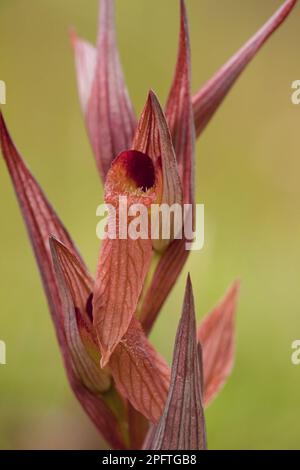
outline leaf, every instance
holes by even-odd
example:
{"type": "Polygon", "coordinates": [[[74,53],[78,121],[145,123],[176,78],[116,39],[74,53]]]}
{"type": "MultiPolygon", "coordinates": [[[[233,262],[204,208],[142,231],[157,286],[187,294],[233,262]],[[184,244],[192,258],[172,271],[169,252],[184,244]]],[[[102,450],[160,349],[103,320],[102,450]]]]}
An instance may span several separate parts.
{"type": "Polygon", "coordinates": [[[204,403],[206,407],[211,402],[221,389],[232,370],[234,359],[234,319],[239,291],[239,284],[237,281],[229,290],[221,302],[201,323],[198,329],[198,339],[202,345],[204,370],[204,403]]]}
{"type": "MultiPolygon", "coordinates": [[[[122,151],[130,148],[136,125],[136,119],[125,83],[122,71],[116,42],[114,20],[114,0],[102,0],[97,51],[95,73],[85,115],[87,128],[99,171],[103,181],[104,181],[113,159],[122,151]]],[[[91,82],[87,81],[86,88],[80,91],[81,100],[84,105],[91,82]]],[[[81,83],[81,77],[86,73],[82,67],[78,79],[81,83]]],[[[77,63],[81,60],[77,56],[77,63]]]]}
{"type": "Polygon", "coordinates": [[[63,320],[64,316],[57,280],[53,267],[49,245],[49,235],[53,234],[62,241],[77,258],[81,260],[71,239],[34,178],[26,166],[12,141],[5,124],[2,114],[0,112],[0,137],[2,152],[10,174],[35,254],[49,305],[64,363],[69,381],[74,393],[80,402],[85,411],[113,448],[123,449],[125,445],[120,435],[116,431],[116,420],[114,416],[101,399],[84,386],[75,370],[64,332],[63,320]]]}
{"type": "Polygon", "coordinates": [[[179,48],[176,68],[172,86],[169,95],[166,107],[166,116],[171,132],[180,176],[183,188],[183,198],[185,204],[194,203],[194,163],[195,141],[194,119],[191,94],[190,86],[191,82],[191,69],[190,46],[187,15],[184,0],[181,0],[181,20],[180,29],[179,48]]]}
{"type": "Polygon", "coordinates": [[[188,276],[181,320],[178,328],[175,345],[173,359],[170,388],[166,404],[161,418],[156,428],[154,437],[152,437],[151,450],[202,450],[206,448],[206,440],[205,421],[202,403],[201,388],[201,380],[199,359],[196,334],[196,325],[193,294],[190,278],[188,276]]]}
{"type": "Polygon", "coordinates": [[[233,85],[249,63],[255,56],[268,39],[286,19],[296,4],[297,0],[287,0],[279,9],[252,38],[226,63],[222,66],[220,70],[197,92],[193,98],[194,117],[197,137],[201,134],[233,85]]]}
{"type": "Polygon", "coordinates": [[[169,385],[170,373],[168,365],[155,350],[147,340],[138,321],[134,317],[126,334],[119,343],[111,357],[109,364],[115,382],[118,389],[127,400],[131,402],[132,406],[136,409],[152,422],[157,422],[161,415],[166,399],[169,385]]]}

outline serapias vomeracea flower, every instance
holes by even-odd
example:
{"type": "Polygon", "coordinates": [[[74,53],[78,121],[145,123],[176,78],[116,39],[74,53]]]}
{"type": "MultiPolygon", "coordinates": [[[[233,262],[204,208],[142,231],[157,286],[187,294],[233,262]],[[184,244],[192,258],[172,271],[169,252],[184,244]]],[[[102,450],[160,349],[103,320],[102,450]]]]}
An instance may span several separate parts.
{"type": "MultiPolygon", "coordinates": [[[[239,287],[235,282],[222,301],[204,320],[196,331],[192,286],[188,277],[181,320],[177,333],[172,370],[147,339],[162,306],[180,274],[188,255],[183,239],[158,240],[121,238],[103,240],[95,281],[90,275],[72,240],[14,145],[1,113],[0,118],[0,137],[2,150],[20,205],[39,267],[70,385],[83,408],[112,448],[189,449],[206,449],[204,409],[216,395],[231,372],[234,355],[234,316],[239,287]],[[155,251],[159,261],[155,269],[151,270],[155,251]],[[152,279],[145,281],[153,271],[152,279]]],[[[190,90],[191,72],[188,24],[184,1],[181,1],[181,22],[178,59],[173,82],[164,113],[154,92],[149,93],[141,118],[137,122],[124,81],[115,38],[113,0],[101,0],[100,31],[96,48],[72,34],[81,106],[101,178],[105,186],[105,201],[118,208],[120,196],[126,196],[130,205],[141,202],[148,208],[153,203],[194,204],[194,159],[195,137],[200,135],[238,77],[263,44],[285,19],[297,1],[287,0],[259,32],[193,97],[190,90]]]]}

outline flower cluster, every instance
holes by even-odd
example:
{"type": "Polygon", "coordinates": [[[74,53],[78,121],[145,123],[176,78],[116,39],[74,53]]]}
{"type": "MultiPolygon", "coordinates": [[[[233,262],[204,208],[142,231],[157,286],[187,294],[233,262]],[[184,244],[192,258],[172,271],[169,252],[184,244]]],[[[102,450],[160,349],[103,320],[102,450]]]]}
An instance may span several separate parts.
{"type": "MultiPolygon", "coordinates": [[[[0,120],[0,136],[2,152],[15,188],[41,274],[69,382],[79,402],[110,446],[116,449],[136,448],[193,450],[206,448],[204,408],[210,403],[222,387],[232,368],[234,353],[234,316],[239,285],[235,282],[218,305],[197,328],[191,280],[188,276],[180,323],[175,342],[173,363],[171,369],[150,343],[148,337],[163,304],[181,272],[189,253],[185,248],[185,241],[173,238],[165,239],[119,237],[103,240],[95,280],[89,273],[71,238],[21,157],[10,136],[1,113],[0,120]]],[[[190,50],[187,15],[184,0],[180,1],[181,13],[179,48],[176,70],[166,106],[163,110],[154,92],[150,90],[141,118],[137,121],[124,80],[116,44],[113,0],[102,0],[97,48],[72,34],[80,101],[88,133],[105,190],[105,202],[117,208],[121,196],[126,196],[131,204],[141,203],[150,209],[151,204],[195,204],[195,138],[199,137],[236,80],[264,43],[286,18],[297,0],[287,0],[259,32],[243,47],[193,96],[190,89],[191,76],[190,50]]]]}

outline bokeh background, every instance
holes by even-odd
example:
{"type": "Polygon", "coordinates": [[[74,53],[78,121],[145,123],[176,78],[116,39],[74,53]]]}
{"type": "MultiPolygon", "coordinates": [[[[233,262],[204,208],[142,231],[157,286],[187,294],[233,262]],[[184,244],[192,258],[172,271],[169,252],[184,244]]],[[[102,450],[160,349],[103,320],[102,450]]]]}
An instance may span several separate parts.
{"type": "MultiPolygon", "coordinates": [[[[299,142],[300,108],[291,104],[291,82],[300,78],[300,6],[260,53],[241,78],[197,145],[197,201],[206,204],[206,242],[204,251],[193,253],[180,279],[165,306],[151,339],[170,361],[182,301],[186,272],[191,271],[199,320],[217,302],[234,278],[241,278],[242,287],[237,319],[237,352],[235,369],[226,387],[207,411],[208,441],[210,449],[299,448],[300,424],[299,394],[300,390],[300,368],[291,364],[291,342],[300,338],[300,306],[299,283],[300,257],[300,158],[299,142]]],[[[98,0],[0,0],[0,79],[7,82],[7,104],[2,108],[15,142],[72,234],[91,269],[95,270],[99,243],[95,235],[95,208],[102,199],[102,191],[85,131],[78,103],[73,58],[68,37],[68,28],[74,25],[81,36],[95,42],[98,0]]],[[[1,158],[0,165],[0,209],[1,219],[0,242],[0,338],[7,344],[7,366],[0,366],[0,448],[96,448],[104,445],[69,390],[36,266],[6,169],[1,158]]],[[[138,113],[142,108],[149,88],[153,88],[163,102],[166,98],[176,59],[179,19],[179,9],[177,0],[117,0],[117,28],[122,60],[132,99],[138,113]]],[[[190,21],[193,65],[193,87],[195,91],[270,15],[280,4],[280,0],[187,0],[190,21]]]]}

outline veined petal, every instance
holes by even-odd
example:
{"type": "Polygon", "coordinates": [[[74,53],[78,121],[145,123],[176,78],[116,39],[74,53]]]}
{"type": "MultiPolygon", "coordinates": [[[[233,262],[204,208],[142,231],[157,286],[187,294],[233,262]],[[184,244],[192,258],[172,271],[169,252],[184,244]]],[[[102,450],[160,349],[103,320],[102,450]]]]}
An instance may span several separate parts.
{"type": "Polygon", "coordinates": [[[163,180],[163,190],[161,200],[159,202],[171,205],[175,203],[182,204],[182,189],[176,161],[176,158],[168,125],[162,109],[154,92],[150,90],[147,101],[141,116],[132,146],[133,149],[148,155],[152,160],[155,167],[159,161],[161,161],[163,180]]]}
{"type": "Polygon", "coordinates": [[[155,350],[147,340],[138,321],[134,317],[126,334],[119,343],[111,357],[109,364],[111,371],[117,387],[124,397],[128,399],[134,407],[148,419],[153,422],[157,422],[161,415],[166,399],[169,385],[170,375],[169,367],[159,354],[155,350]]]}
{"type": "Polygon", "coordinates": [[[92,87],[95,76],[97,57],[97,49],[93,45],[86,41],[78,37],[75,31],[71,31],[70,37],[74,52],[79,97],[82,110],[85,116],[87,108],[88,103],[91,95],[92,87]]]}
{"type": "Polygon", "coordinates": [[[220,390],[231,372],[234,360],[234,319],[239,291],[239,284],[237,281],[230,289],[218,306],[202,321],[198,329],[198,339],[202,345],[204,370],[204,403],[206,407],[209,404],[220,390]]]}
{"type": "Polygon", "coordinates": [[[195,141],[194,119],[190,86],[191,82],[191,71],[190,46],[187,15],[184,0],[181,0],[181,19],[178,58],[173,82],[168,99],[166,107],[166,116],[171,131],[178,167],[183,189],[183,197],[184,203],[192,204],[194,201],[194,163],[195,141]]]}
{"type": "Polygon", "coordinates": [[[171,376],[171,382],[168,396],[164,411],[155,431],[154,437],[152,437],[151,450],[202,450],[206,448],[206,436],[204,412],[202,404],[201,381],[201,368],[199,362],[196,333],[196,323],[192,287],[189,276],[188,278],[183,307],[182,316],[177,333],[174,352],[171,376]]]}
{"type": "Polygon", "coordinates": [[[113,240],[108,239],[103,241],[102,247],[100,252],[94,298],[94,325],[96,329],[102,356],[101,363],[101,367],[104,367],[108,362],[112,353],[117,345],[128,329],[130,323],[136,309],[138,301],[149,266],[152,254],[152,247],[151,240],[121,240],[119,239],[113,240]]]}
{"type": "Polygon", "coordinates": [[[77,258],[81,260],[69,235],[43,193],[38,184],[26,166],[11,139],[6,127],[2,114],[0,112],[0,138],[2,151],[11,177],[32,244],[39,268],[60,347],[69,381],[74,393],[84,409],[99,430],[105,437],[112,447],[122,449],[126,446],[116,429],[116,419],[112,413],[99,396],[94,394],[83,384],[75,370],[64,331],[64,317],[57,279],[53,267],[49,245],[49,235],[52,233],[68,247],[71,253],[76,253],[77,258]]]}
{"type": "Polygon", "coordinates": [[[87,128],[99,171],[101,176],[104,181],[114,157],[122,151],[130,148],[136,125],[136,118],[129,98],[122,71],[116,41],[114,19],[114,0],[102,0],[101,4],[100,27],[97,49],[96,68],[92,87],[85,114],[87,128]]]}
{"type": "Polygon", "coordinates": [[[90,296],[93,291],[93,281],[86,269],[74,255],[61,243],[53,237],[50,237],[50,245],[53,262],[62,303],[64,329],[67,342],[74,366],[79,377],[88,389],[96,393],[103,392],[111,387],[111,380],[108,372],[99,368],[100,355],[97,345],[96,335],[93,330],[92,318],[90,318],[89,303],[90,296]],[[81,335],[83,329],[83,339],[81,335]]]}
{"type": "Polygon", "coordinates": [[[267,40],[285,20],[295,6],[297,0],[286,0],[280,8],[254,36],[226,63],[222,67],[195,95],[193,99],[194,117],[197,137],[201,134],[231,88],[237,79],[249,63],[267,40]]]}
{"type": "Polygon", "coordinates": [[[170,244],[162,255],[154,272],[150,285],[147,290],[141,307],[140,318],[143,328],[147,335],[149,335],[156,320],[160,310],[169,294],[176,282],[188,257],[189,253],[186,249],[184,239],[180,240],[175,240],[170,244]]]}
{"type": "Polygon", "coordinates": [[[131,219],[128,214],[131,208],[136,204],[142,205],[146,212],[146,223],[148,219],[148,211],[151,205],[157,198],[157,180],[154,167],[150,158],[146,155],[136,151],[122,152],[115,160],[107,176],[105,187],[105,200],[107,204],[111,204],[115,210],[116,229],[115,240],[110,236],[103,241],[100,253],[94,295],[94,323],[98,338],[102,356],[101,365],[105,366],[115,348],[126,332],[136,311],[137,305],[152,256],[152,243],[147,230],[144,238],[133,239],[129,231],[131,219]]]}
{"type": "Polygon", "coordinates": [[[126,412],[123,402],[114,391],[111,378],[108,371],[99,368],[99,352],[97,348],[96,336],[92,326],[90,297],[92,293],[93,281],[90,275],[77,257],[70,252],[67,247],[52,237],[50,243],[53,262],[62,303],[64,330],[68,347],[77,384],[75,393],[81,397],[84,404],[88,407],[87,411],[93,420],[97,417],[95,423],[103,436],[109,441],[119,439],[117,446],[125,447],[120,426],[123,416],[126,412]],[[116,414],[113,410],[122,410],[122,416],[116,414]],[[110,419],[109,423],[104,421],[110,419]]]}
{"type": "MultiPolygon", "coordinates": [[[[133,149],[147,154],[152,160],[155,167],[161,164],[162,170],[162,191],[161,200],[157,203],[166,204],[169,208],[175,204],[181,208],[183,201],[182,187],[178,170],[171,136],[165,116],[157,98],[153,91],[150,90],[146,104],[142,113],[134,139],[132,147],[133,149]]],[[[170,219],[170,229],[169,231],[170,237],[165,239],[160,236],[156,239],[152,240],[153,245],[156,250],[161,251],[165,249],[176,235],[176,231],[181,229],[182,225],[179,227],[175,226],[174,219],[170,219]]],[[[159,232],[161,236],[162,220],[161,215],[159,214],[156,222],[159,232]]]]}

